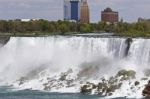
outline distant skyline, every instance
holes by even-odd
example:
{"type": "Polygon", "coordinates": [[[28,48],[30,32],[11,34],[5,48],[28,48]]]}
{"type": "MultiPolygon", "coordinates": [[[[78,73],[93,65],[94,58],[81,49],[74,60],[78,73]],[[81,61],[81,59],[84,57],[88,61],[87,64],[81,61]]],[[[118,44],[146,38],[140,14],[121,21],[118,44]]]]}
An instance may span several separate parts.
{"type": "MultiPolygon", "coordinates": [[[[0,19],[18,19],[16,18],[23,19],[42,18],[42,19],[55,20],[63,19],[63,0],[0,0],[0,19]]],[[[124,20],[130,22],[137,21],[138,17],[146,18],[150,18],[150,0],[88,0],[89,4],[90,12],[90,18],[91,22],[96,22],[100,21],[101,17],[101,11],[105,9],[107,7],[109,7],[116,11],[120,12],[119,13],[120,18],[122,17],[124,20]]]]}

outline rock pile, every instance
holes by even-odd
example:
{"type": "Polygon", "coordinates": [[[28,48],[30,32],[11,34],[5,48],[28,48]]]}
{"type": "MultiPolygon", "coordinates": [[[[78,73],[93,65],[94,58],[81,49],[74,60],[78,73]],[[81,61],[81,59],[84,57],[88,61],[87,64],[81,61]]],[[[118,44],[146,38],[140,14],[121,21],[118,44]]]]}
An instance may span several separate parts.
{"type": "MultiPolygon", "coordinates": [[[[91,94],[92,93],[97,94],[103,96],[108,96],[112,95],[113,92],[118,89],[122,86],[122,82],[126,80],[129,80],[135,78],[135,76],[136,72],[132,70],[121,70],[115,75],[117,76],[112,77],[114,76],[110,77],[107,81],[105,78],[103,78],[100,80],[102,81],[97,84],[92,83],[88,82],[81,87],[81,93],[87,94],[91,94]]],[[[135,83],[135,86],[139,85],[139,83],[137,80],[135,83]]]]}

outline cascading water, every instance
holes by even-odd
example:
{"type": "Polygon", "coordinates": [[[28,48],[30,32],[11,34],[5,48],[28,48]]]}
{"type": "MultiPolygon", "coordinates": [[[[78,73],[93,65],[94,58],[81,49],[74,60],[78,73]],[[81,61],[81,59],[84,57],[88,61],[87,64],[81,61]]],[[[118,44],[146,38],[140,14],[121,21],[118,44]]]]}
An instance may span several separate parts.
{"type": "MultiPolygon", "coordinates": [[[[22,85],[21,88],[30,88],[42,90],[42,85],[46,83],[46,79],[51,79],[51,77],[57,78],[61,74],[67,71],[70,72],[74,72],[68,77],[71,79],[75,79],[76,85],[80,82],[76,81],[82,78],[82,77],[87,79],[94,80],[98,80],[105,75],[111,76],[117,74],[115,73],[122,69],[135,70],[139,76],[143,75],[143,71],[146,69],[149,69],[150,55],[150,39],[133,39],[130,48],[126,42],[126,38],[102,38],[86,37],[64,36],[53,36],[51,37],[11,37],[8,43],[0,49],[0,78],[1,84],[14,84],[16,87],[16,81],[23,77],[27,77],[29,81],[20,83],[18,86],[22,85]]],[[[58,89],[60,88],[56,88],[55,91],[58,89]]],[[[55,83],[59,81],[54,81],[55,83]]],[[[66,77],[66,75],[63,76],[66,77]]]]}

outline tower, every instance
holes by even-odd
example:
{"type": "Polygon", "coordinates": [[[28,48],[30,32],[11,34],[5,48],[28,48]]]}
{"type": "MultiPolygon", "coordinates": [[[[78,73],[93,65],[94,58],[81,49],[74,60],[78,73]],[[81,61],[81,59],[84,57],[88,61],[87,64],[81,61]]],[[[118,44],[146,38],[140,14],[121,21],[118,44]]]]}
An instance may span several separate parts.
{"type": "Polygon", "coordinates": [[[80,16],[79,13],[80,9],[79,11],[80,5],[80,4],[79,0],[72,0],[70,1],[71,5],[71,20],[74,20],[79,21],[80,17],[79,19],[80,16]]]}
{"type": "Polygon", "coordinates": [[[71,9],[70,0],[64,0],[64,20],[70,20],[71,18],[71,9]]]}
{"type": "Polygon", "coordinates": [[[88,5],[87,0],[82,0],[81,3],[80,17],[80,22],[83,23],[89,23],[89,9],[88,5]]]}
{"type": "Polygon", "coordinates": [[[64,20],[72,20],[79,21],[80,20],[80,16],[81,12],[80,14],[81,8],[81,1],[84,1],[82,0],[64,0],[64,20]]]}

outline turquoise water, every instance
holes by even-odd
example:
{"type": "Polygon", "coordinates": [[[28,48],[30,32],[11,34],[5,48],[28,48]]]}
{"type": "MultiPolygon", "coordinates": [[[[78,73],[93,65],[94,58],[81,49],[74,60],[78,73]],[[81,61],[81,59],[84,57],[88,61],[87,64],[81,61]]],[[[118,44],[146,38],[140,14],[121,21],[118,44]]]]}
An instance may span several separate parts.
{"type": "MultiPolygon", "coordinates": [[[[0,87],[0,99],[106,99],[103,97],[101,97],[97,95],[88,95],[77,93],[75,94],[71,93],[73,94],[69,93],[57,93],[43,92],[39,91],[27,90],[13,91],[13,89],[9,87],[0,87]]],[[[116,99],[126,99],[124,98],[113,98],[116,99]]]]}
{"type": "Polygon", "coordinates": [[[0,97],[0,99],[100,99],[100,97],[98,96],[94,96],[79,94],[75,94],[63,93],[65,94],[61,93],[50,93],[46,92],[34,91],[28,90],[16,91],[12,92],[14,91],[6,91],[6,89],[2,88],[1,90],[0,97]],[[3,92],[2,90],[2,89],[5,90],[3,92]]]}
{"type": "Polygon", "coordinates": [[[66,94],[62,93],[57,93],[43,92],[39,91],[27,90],[13,91],[14,90],[10,87],[2,86],[4,87],[0,87],[0,99],[98,99],[101,97],[97,96],[86,95],[80,94],[74,94],[64,93],[66,94]]]}
{"type": "Polygon", "coordinates": [[[37,91],[27,90],[13,91],[13,89],[9,87],[0,87],[0,99],[105,99],[99,96],[93,95],[87,95],[76,93],[77,94],[65,93],[53,93],[45,92],[37,91]]]}

